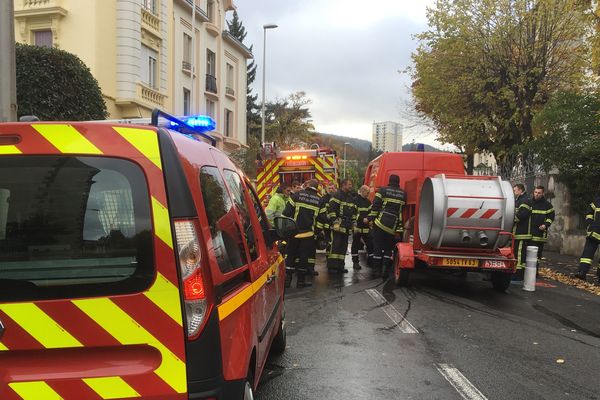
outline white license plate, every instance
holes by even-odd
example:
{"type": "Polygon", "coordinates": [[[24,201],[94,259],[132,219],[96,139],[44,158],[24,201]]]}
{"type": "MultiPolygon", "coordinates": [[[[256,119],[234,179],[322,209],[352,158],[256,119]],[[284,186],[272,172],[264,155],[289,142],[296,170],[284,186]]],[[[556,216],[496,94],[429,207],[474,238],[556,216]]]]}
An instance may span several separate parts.
{"type": "Polygon", "coordinates": [[[483,267],[485,268],[498,269],[504,269],[507,267],[505,261],[495,260],[485,260],[484,263],[483,267]]]}

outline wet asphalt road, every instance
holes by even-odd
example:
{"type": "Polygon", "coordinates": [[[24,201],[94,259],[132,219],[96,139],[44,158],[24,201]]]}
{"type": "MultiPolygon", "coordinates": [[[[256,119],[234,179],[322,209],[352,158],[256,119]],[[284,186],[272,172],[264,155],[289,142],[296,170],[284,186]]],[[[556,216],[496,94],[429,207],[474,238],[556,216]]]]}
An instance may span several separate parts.
{"type": "MultiPolygon", "coordinates": [[[[519,285],[512,285],[507,293],[496,293],[482,275],[469,273],[466,278],[439,273],[413,273],[409,288],[399,288],[371,277],[369,268],[343,275],[327,274],[324,265],[324,254],[317,254],[317,269],[320,273],[312,288],[290,289],[286,296],[288,347],[283,355],[271,357],[263,374],[256,398],[260,400],[290,399],[529,399],[600,399],[600,297],[550,281],[541,281],[535,292],[524,292],[519,285]]],[[[352,265],[348,256],[346,266],[352,265]]]]}

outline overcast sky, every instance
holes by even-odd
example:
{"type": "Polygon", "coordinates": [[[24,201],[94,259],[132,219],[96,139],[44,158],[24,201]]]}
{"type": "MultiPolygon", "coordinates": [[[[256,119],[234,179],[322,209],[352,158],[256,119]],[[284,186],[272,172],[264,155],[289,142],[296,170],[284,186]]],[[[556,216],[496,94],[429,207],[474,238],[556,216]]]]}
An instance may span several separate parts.
{"type": "Polygon", "coordinates": [[[432,4],[434,0],[332,0],[234,0],[238,13],[248,33],[245,44],[254,45],[253,52],[259,68],[253,90],[261,100],[263,40],[263,25],[273,23],[280,25],[277,29],[267,31],[267,64],[266,101],[284,97],[296,91],[304,91],[313,102],[310,107],[316,131],[355,137],[371,141],[372,121],[396,121],[406,125],[404,143],[413,141],[434,144],[435,135],[405,119],[406,104],[410,100],[409,77],[399,72],[411,64],[410,56],[416,45],[411,36],[426,29],[426,6],[432,4]]]}

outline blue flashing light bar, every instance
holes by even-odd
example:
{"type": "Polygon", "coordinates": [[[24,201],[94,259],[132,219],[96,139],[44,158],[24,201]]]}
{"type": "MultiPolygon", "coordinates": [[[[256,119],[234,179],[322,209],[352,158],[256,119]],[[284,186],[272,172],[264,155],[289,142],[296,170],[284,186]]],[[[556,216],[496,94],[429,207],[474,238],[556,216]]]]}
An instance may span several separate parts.
{"type": "Polygon", "coordinates": [[[214,147],[216,144],[216,140],[206,132],[213,131],[216,127],[216,122],[211,117],[200,115],[187,117],[183,119],[180,119],[158,109],[154,109],[152,112],[151,124],[157,126],[159,117],[167,119],[170,123],[170,129],[172,129],[192,137],[197,135],[209,140],[214,147]]]}

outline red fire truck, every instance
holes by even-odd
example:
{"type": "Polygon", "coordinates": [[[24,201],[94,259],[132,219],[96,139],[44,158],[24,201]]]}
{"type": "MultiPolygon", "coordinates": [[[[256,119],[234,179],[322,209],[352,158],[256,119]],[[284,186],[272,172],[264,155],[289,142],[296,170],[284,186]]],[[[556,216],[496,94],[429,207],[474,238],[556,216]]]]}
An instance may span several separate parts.
{"type": "Polygon", "coordinates": [[[281,150],[275,147],[271,142],[262,147],[261,159],[257,161],[258,165],[256,186],[261,202],[273,195],[280,184],[284,183],[291,184],[294,180],[302,183],[310,179],[317,179],[321,184],[321,191],[328,184],[332,182],[337,184],[338,178],[338,165],[335,151],[328,147],[318,147],[309,149],[281,150]]]}
{"type": "Polygon", "coordinates": [[[493,287],[501,291],[508,289],[511,276],[516,267],[511,244],[514,213],[514,199],[510,183],[494,176],[466,176],[462,156],[455,154],[436,152],[387,152],[370,162],[366,172],[364,184],[371,186],[372,196],[379,187],[386,186],[390,175],[394,174],[400,176],[400,183],[407,195],[407,202],[404,208],[405,233],[403,239],[396,247],[395,270],[395,281],[402,286],[407,284],[410,271],[417,268],[455,270],[490,273],[493,287]]]}

